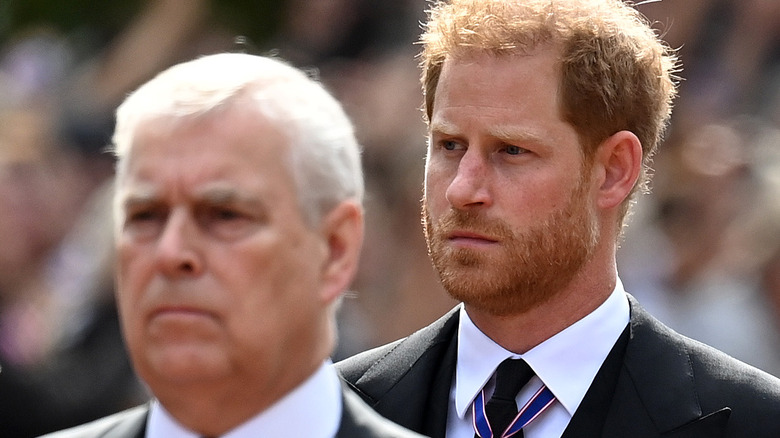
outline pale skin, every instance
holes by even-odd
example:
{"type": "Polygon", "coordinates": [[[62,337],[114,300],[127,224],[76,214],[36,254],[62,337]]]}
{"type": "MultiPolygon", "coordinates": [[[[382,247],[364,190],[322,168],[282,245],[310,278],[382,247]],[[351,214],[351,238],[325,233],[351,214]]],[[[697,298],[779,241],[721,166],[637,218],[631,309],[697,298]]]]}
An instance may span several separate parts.
{"type": "Polygon", "coordinates": [[[362,210],[358,203],[346,199],[324,215],[319,224],[307,224],[299,209],[295,185],[285,159],[289,144],[281,129],[268,123],[260,114],[240,102],[225,111],[194,121],[148,120],[139,125],[132,148],[120,168],[116,191],[118,209],[117,242],[118,256],[117,297],[126,341],[136,370],[162,404],[184,426],[206,436],[222,435],[270,406],[313,373],[330,354],[335,343],[333,304],[354,277],[362,239],[362,210]]]}
{"type": "MultiPolygon", "coordinates": [[[[544,218],[564,203],[581,176],[579,172],[582,161],[580,141],[573,127],[562,120],[558,106],[558,88],[557,49],[551,46],[541,46],[527,54],[496,56],[478,51],[446,60],[437,88],[430,124],[430,143],[426,165],[425,189],[429,212],[433,221],[449,209],[479,212],[486,217],[500,218],[519,231],[544,218]]],[[[502,316],[486,313],[466,303],[466,310],[478,328],[496,342],[512,352],[522,354],[579,320],[604,302],[616,285],[616,256],[620,209],[638,179],[642,158],[641,144],[633,132],[619,131],[598,145],[587,183],[587,204],[594,215],[601,234],[593,255],[577,273],[572,281],[549,300],[524,313],[502,316]]],[[[501,242],[460,229],[447,242],[454,247],[471,248],[498,262],[503,258],[501,242]]],[[[467,275],[491,275],[485,272],[474,272],[467,275]]]]}

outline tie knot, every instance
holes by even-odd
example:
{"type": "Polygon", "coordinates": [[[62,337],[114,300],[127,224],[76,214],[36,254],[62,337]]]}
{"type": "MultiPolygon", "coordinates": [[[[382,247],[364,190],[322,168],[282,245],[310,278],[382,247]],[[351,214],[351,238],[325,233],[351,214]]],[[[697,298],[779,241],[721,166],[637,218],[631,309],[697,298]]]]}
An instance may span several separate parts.
{"type": "Polygon", "coordinates": [[[520,389],[534,376],[534,372],[524,360],[520,359],[505,359],[498,367],[496,371],[496,387],[492,398],[496,399],[511,400],[513,403],[520,389]]]}

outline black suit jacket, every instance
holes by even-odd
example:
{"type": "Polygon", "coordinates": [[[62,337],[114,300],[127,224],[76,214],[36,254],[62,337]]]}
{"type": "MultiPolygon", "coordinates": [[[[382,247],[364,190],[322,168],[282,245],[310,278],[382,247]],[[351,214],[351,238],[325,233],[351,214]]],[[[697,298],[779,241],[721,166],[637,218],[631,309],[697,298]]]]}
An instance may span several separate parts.
{"type": "MultiPolygon", "coordinates": [[[[381,417],[367,406],[360,398],[349,390],[345,388],[343,392],[343,410],[341,423],[336,438],[421,438],[421,436],[405,429],[381,417]]],[[[68,429],[44,436],[44,438],[144,438],[147,419],[149,412],[149,404],[130,409],[74,428],[68,429]]],[[[305,424],[301,429],[303,434],[300,438],[306,437],[305,424]]]]}
{"type": "MultiPolygon", "coordinates": [[[[594,436],[621,438],[670,437],[780,437],[780,380],[701,343],[688,339],[666,327],[643,310],[633,298],[629,297],[631,312],[630,322],[620,348],[613,349],[563,436],[567,437],[594,436]],[[595,416],[597,424],[586,424],[595,416]]],[[[456,357],[458,313],[456,308],[431,325],[402,340],[365,352],[336,364],[345,380],[379,413],[397,423],[432,437],[444,437],[450,388],[456,357]]]]}

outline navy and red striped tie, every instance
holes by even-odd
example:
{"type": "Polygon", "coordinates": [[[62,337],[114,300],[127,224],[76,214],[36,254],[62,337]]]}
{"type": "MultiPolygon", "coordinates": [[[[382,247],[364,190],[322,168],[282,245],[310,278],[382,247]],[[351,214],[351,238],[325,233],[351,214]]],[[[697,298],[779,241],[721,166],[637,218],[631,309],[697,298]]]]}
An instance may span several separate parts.
{"type": "Polygon", "coordinates": [[[529,423],[551,405],[555,398],[551,391],[544,386],[537,391],[531,399],[519,412],[515,400],[519,391],[534,376],[534,372],[523,359],[506,359],[498,367],[496,371],[496,388],[490,400],[485,404],[484,399],[484,388],[478,395],[474,403],[474,418],[475,438],[506,438],[510,437],[519,438],[523,436],[522,428],[529,423]]]}

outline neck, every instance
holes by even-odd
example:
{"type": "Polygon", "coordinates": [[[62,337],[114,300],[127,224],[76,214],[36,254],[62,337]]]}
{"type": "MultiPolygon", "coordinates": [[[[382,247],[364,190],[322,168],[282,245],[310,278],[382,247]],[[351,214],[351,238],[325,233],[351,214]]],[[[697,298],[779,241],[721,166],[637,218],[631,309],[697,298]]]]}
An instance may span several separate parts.
{"type": "Polygon", "coordinates": [[[204,436],[221,436],[268,409],[312,375],[322,363],[323,359],[306,364],[299,363],[296,367],[296,373],[269,379],[263,382],[254,382],[250,379],[236,379],[237,384],[229,386],[222,383],[211,385],[207,383],[200,385],[189,384],[185,387],[173,388],[166,392],[155,391],[155,395],[168,412],[180,423],[187,428],[204,436]]]}

